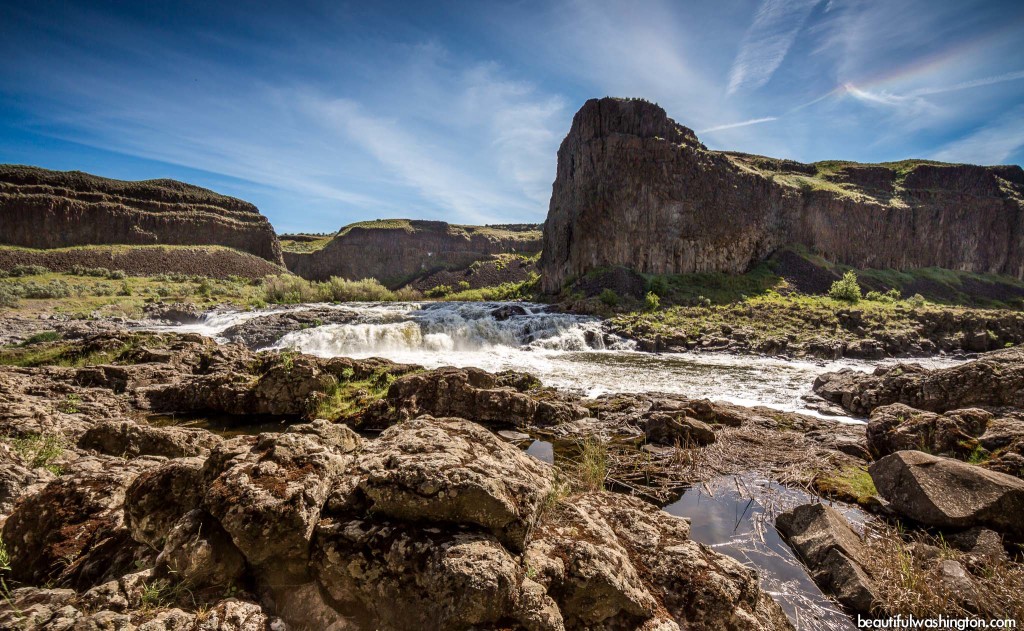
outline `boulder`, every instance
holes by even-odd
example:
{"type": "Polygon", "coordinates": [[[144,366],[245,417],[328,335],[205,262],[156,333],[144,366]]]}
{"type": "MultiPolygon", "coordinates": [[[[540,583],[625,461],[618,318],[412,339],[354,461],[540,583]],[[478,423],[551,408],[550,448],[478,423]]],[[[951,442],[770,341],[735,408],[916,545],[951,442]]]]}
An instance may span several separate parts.
{"type": "Polygon", "coordinates": [[[978,438],[983,434],[989,421],[994,416],[989,412],[975,408],[963,409],[941,414],[920,411],[903,404],[898,403],[875,408],[872,412],[866,431],[868,446],[873,456],[878,458],[903,450],[920,450],[935,454],[947,454],[963,458],[970,454],[979,444],[978,438]]]}
{"type": "Polygon", "coordinates": [[[582,406],[553,397],[547,400],[541,400],[518,390],[510,385],[520,382],[506,375],[499,377],[478,369],[446,367],[423,373],[407,375],[398,379],[391,385],[385,398],[369,409],[358,422],[365,429],[383,429],[397,422],[424,415],[463,418],[495,429],[521,429],[536,425],[545,426],[586,417],[588,413],[582,406]]]}
{"type": "Polygon", "coordinates": [[[648,440],[656,444],[689,446],[694,445],[706,445],[714,442],[716,438],[712,427],[701,421],[681,414],[653,413],[647,416],[642,423],[642,428],[648,440]]]}
{"type": "Polygon", "coordinates": [[[211,481],[206,491],[203,507],[220,522],[248,563],[262,570],[272,570],[275,579],[284,585],[290,578],[306,576],[309,541],[329,491],[353,460],[332,444],[325,444],[315,434],[285,433],[281,434],[263,434],[249,441],[249,450],[241,450],[244,443],[226,444],[212,454],[204,470],[204,476],[211,481]]]}
{"type": "Polygon", "coordinates": [[[358,463],[359,488],[371,502],[370,513],[408,521],[421,521],[476,525],[490,532],[511,549],[520,551],[524,548],[544,500],[551,489],[553,473],[550,467],[532,458],[478,425],[461,419],[424,417],[389,428],[365,448],[358,463]]]}
{"type": "Polygon", "coordinates": [[[237,584],[245,572],[245,559],[221,525],[205,511],[193,510],[180,518],[168,534],[162,550],[156,561],[157,567],[168,572],[176,580],[184,581],[193,588],[217,587],[225,590],[237,584]]]}
{"type": "MultiPolygon", "coordinates": [[[[518,609],[525,600],[521,595],[525,574],[523,566],[495,537],[487,534],[422,528],[415,525],[357,520],[342,522],[327,519],[318,526],[312,563],[315,576],[331,598],[348,610],[358,611],[365,627],[386,629],[466,629],[497,625],[502,621],[519,617],[518,609]]],[[[551,600],[542,594],[538,603],[542,610],[551,600]]],[[[555,609],[555,628],[560,628],[560,617],[555,609]]]]}
{"type": "Polygon", "coordinates": [[[143,460],[101,460],[82,458],[49,483],[39,492],[23,499],[3,525],[3,539],[10,557],[11,577],[24,584],[37,585],[49,583],[90,587],[109,574],[132,564],[137,557],[138,546],[133,546],[124,523],[123,505],[126,489],[138,474],[155,463],[143,460]]]}
{"type": "Polygon", "coordinates": [[[867,614],[880,603],[876,586],[863,569],[862,565],[868,554],[860,538],[851,528],[843,516],[833,508],[820,503],[801,505],[776,517],[776,528],[808,568],[812,578],[819,587],[835,596],[838,601],[852,611],[867,614]]]}
{"type": "Polygon", "coordinates": [[[124,503],[125,523],[135,541],[145,544],[158,550],[162,549],[165,539],[178,520],[187,513],[201,506],[205,492],[205,481],[203,475],[204,458],[181,458],[169,461],[140,474],[127,489],[124,503]]]}
{"type": "Polygon", "coordinates": [[[990,408],[1005,407],[1024,408],[1024,348],[1013,348],[984,354],[979,359],[948,368],[929,370],[917,364],[898,364],[889,368],[878,368],[873,374],[847,369],[818,376],[813,387],[815,393],[829,401],[839,404],[852,414],[866,415],[879,406],[901,403],[920,410],[938,413],[974,407],[990,408]]]}
{"type": "Polygon", "coordinates": [[[526,552],[525,561],[535,580],[555,599],[568,628],[656,628],[773,630],[793,628],[777,603],[758,587],[756,574],[738,562],[688,539],[689,524],[636,498],[597,491],[575,497],[554,507],[544,518],[526,552]]]}
{"type": "Polygon", "coordinates": [[[169,458],[180,458],[205,454],[221,441],[220,437],[206,430],[180,427],[156,427],[127,420],[109,420],[98,423],[85,432],[78,442],[79,448],[114,456],[127,457],[137,457],[141,455],[162,456],[169,458]]]}
{"type": "Polygon", "coordinates": [[[869,472],[880,495],[896,513],[922,524],[941,528],[964,529],[976,526],[986,527],[1017,539],[1024,537],[1024,480],[951,459],[938,457],[916,451],[899,451],[869,465],[869,472]]]}

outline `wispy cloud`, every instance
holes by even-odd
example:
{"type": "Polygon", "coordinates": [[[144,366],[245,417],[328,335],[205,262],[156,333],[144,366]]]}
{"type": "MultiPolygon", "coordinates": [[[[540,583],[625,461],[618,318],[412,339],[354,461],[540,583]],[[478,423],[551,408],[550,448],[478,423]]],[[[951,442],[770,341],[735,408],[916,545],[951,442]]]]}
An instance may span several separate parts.
{"type": "Polygon", "coordinates": [[[933,159],[952,162],[980,164],[999,164],[1004,163],[1024,147],[1024,107],[1018,107],[993,122],[979,128],[968,135],[946,145],[932,155],[933,159]]]}
{"type": "Polygon", "coordinates": [[[760,88],[766,84],[782,63],[811,12],[820,0],[764,0],[742,41],[740,50],[731,68],[727,90],[728,94],[760,88]]]}
{"type": "Polygon", "coordinates": [[[706,133],[755,125],[775,121],[779,118],[775,116],[770,116],[768,117],[762,117],[739,122],[719,125],[711,127],[698,131],[698,133],[706,133]]]}
{"type": "Polygon", "coordinates": [[[911,91],[908,95],[915,96],[923,96],[939,94],[958,91],[1024,79],[1024,71],[1018,71],[966,81],[947,86],[927,88],[923,88],[911,91]]]}

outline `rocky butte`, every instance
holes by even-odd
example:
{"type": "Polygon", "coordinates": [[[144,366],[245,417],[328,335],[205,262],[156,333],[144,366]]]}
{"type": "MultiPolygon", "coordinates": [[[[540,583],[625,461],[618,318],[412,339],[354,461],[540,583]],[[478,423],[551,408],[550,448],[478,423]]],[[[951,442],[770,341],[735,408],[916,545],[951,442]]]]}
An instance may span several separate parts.
{"type": "Polygon", "coordinates": [[[138,245],[219,245],[251,253],[278,265],[282,264],[281,247],[267,218],[253,204],[199,187],[168,179],[133,182],[109,179],[77,171],[59,172],[28,166],[2,165],[0,169],[0,244],[33,248],[60,248],[72,246],[115,244],[138,245]]]}
{"type": "Polygon", "coordinates": [[[1024,277],[1024,171],[1018,166],[978,166],[914,160],[873,165],[834,161],[803,164],[794,161],[706,149],[693,131],[674,122],[661,107],[640,99],[590,99],[575,116],[570,131],[559,148],[557,172],[545,227],[541,267],[545,292],[558,292],[565,283],[601,267],[624,266],[643,273],[742,272],[784,245],[803,245],[833,261],[861,268],[897,268],[937,267],[1024,277]]]}
{"type": "Polygon", "coordinates": [[[285,252],[285,262],[290,272],[310,280],[327,280],[331,275],[354,280],[374,277],[390,288],[397,288],[415,278],[435,270],[465,268],[477,261],[489,259],[493,255],[505,253],[534,254],[540,250],[541,234],[535,225],[482,226],[462,226],[440,221],[386,219],[355,223],[341,229],[323,248],[309,253],[285,252]]]}

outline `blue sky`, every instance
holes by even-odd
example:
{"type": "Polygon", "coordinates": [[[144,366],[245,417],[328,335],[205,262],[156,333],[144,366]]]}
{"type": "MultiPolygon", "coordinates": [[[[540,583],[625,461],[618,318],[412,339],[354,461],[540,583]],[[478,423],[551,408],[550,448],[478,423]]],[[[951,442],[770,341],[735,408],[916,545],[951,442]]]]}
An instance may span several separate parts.
{"type": "Polygon", "coordinates": [[[1,2],[0,16],[0,161],[86,171],[122,179],[174,177],[255,202],[280,231],[332,231],[351,221],[380,217],[436,218],[460,223],[541,222],[546,214],[557,148],[579,106],[588,98],[608,95],[642,97],[657,102],[710,146],[808,161],[837,158],[871,162],[913,157],[992,164],[1024,162],[1024,2],[909,0],[546,1],[365,3],[326,2],[1,2]]]}

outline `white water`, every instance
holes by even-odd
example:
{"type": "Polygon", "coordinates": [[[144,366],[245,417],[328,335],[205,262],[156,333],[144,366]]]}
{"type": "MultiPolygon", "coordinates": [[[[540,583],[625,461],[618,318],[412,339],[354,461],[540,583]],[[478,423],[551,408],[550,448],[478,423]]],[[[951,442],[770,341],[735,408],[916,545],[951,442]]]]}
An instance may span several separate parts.
{"type": "MultiPolygon", "coordinates": [[[[823,361],[792,360],[720,353],[651,354],[636,351],[633,342],[604,335],[597,318],[547,312],[543,305],[514,303],[528,312],[500,322],[490,314],[503,303],[348,303],[335,308],[357,311],[357,319],[349,324],[332,324],[288,333],[274,346],[322,356],[383,357],[397,362],[418,364],[430,368],[441,366],[478,367],[489,371],[514,370],[529,372],[551,386],[579,391],[589,396],[619,392],[658,391],[749,405],[763,405],[786,411],[810,412],[801,396],[809,394],[816,375],[845,368],[869,371],[892,360],[875,362],[853,360],[823,361]]],[[[216,337],[233,325],[282,309],[211,313],[199,324],[173,326],[174,330],[200,333],[216,337]]],[[[930,367],[952,366],[954,359],[932,358],[918,361],[930,367]]],[[[314,305],[299,305],[285,310],[305,310],[314,305]]],[[[841,421],[853,421],[844,417],[831,417],[841,421]]]]}

